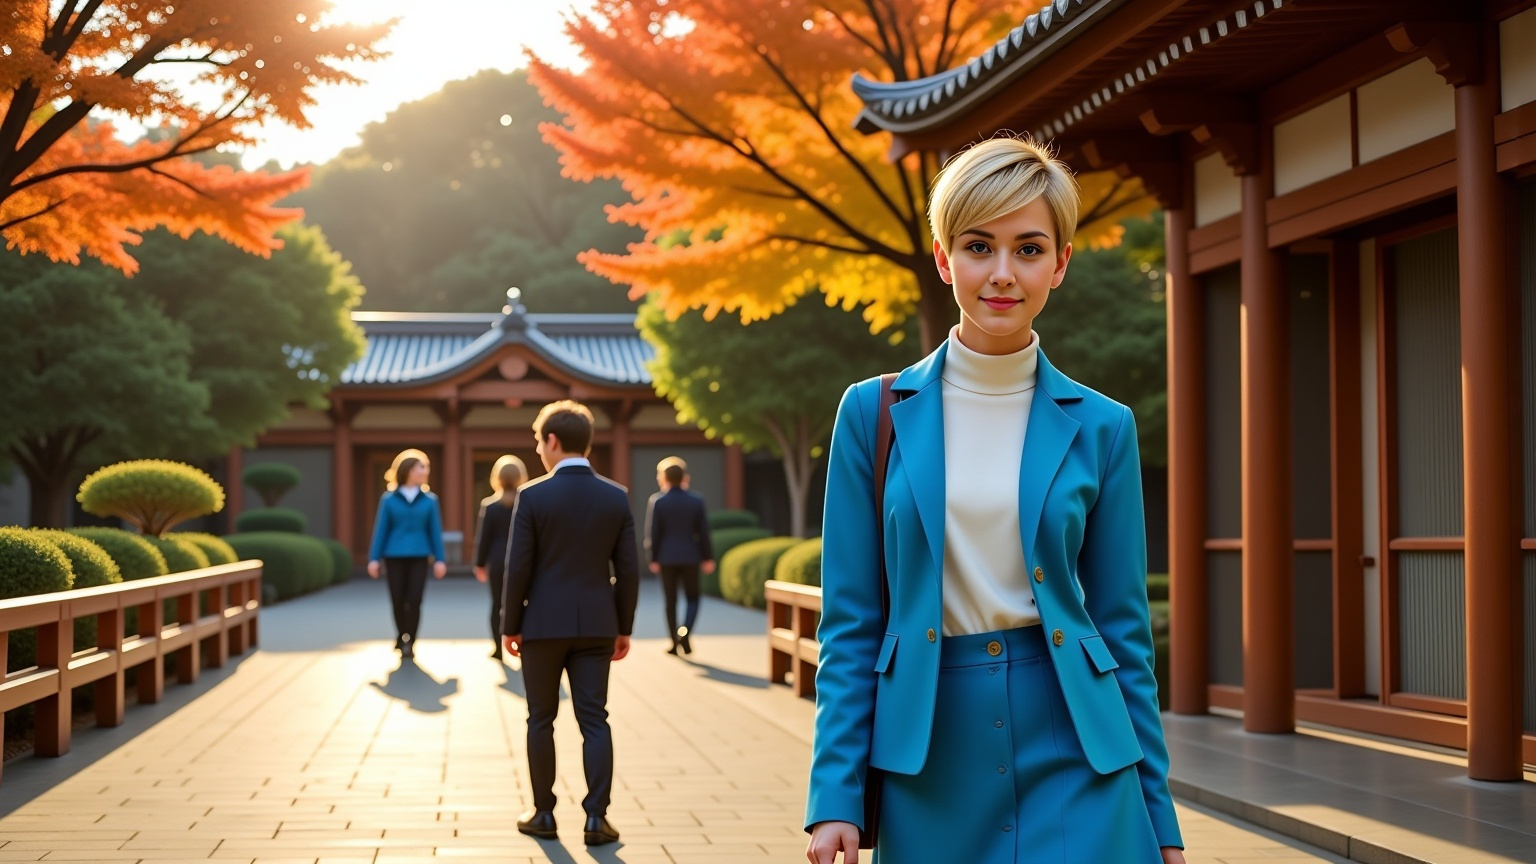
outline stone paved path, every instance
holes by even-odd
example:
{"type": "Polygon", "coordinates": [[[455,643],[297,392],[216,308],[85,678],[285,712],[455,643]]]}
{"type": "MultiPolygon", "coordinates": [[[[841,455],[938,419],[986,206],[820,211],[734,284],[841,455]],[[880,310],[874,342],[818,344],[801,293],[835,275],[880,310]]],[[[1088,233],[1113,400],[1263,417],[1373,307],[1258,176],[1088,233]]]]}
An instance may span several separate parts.
{"type": "MultiPolygon", "coordinates": [[[[390,632],[384,586],[363,580],[263,611],[263,650],[189,688],[171,688],[167,704],[132,710],[125,728],[78,733],[74,753],[58,761],[24,758],[7,765],[0,791],[0,861],[187,862],[409,862],[449,859],[456,861],[655,864],[804,861],[803,808],[813,706],[760,678],[765,664],[762,614],[711,600],[704,610],[695,654],[687,662],[663,654],[659,590],[646,580],[634,653],[615,668],[610,706],[616,738],[617,778],[611,817],[624,843],[588,851],[580,841],[582,781],[579,733],[567,709],[557,723],[561,841],[541,842],[517,834],[514,821],[529,804],[523,741],[525,713],[519,672],[490,660],[486,594],[477,582],[452,578],[429,586],[418,663],[402,665],[381,635],[390,632]]],[[[1340,861],[1181,804],[1191,864],[1340,861]]]]}

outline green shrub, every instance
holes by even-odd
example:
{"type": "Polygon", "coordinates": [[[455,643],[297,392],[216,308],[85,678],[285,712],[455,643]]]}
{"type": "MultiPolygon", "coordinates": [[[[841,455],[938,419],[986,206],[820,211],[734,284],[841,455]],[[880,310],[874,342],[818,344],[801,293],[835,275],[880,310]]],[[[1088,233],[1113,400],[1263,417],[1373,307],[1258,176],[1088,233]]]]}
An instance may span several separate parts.
{"type": "Polygon", "coordinates": [[[290,465],[282,463],[267,463],[249,466],[242,474],[242,482],[257,493],[267,507],[277,507],[283,495],[301,483],[302,476],[298,469],[290,465]]]}
{"type": "Polygon", "coordinates": [[[89,540],[104,549],[117,565],[123,581],[133,581],[165,575],[170,571],[165,557],[157,547],[142,536],[118,528],[104,527],[83,527],[68,529],[67,533],[89,540]]]}
{"type": "Polygon", "coordinates": [[[712,532],[723,529],[747,527],[760,527],[760,519],[753,511],[736,509],[709,510],[707,517],[709,528],[712,532]]]}
{"type": "Polygon", "coordinates": [[[86,512],[96,515],[121,518],[134,525],[143,535],[158,537],[180,522],[217,512],[224,506],[224,489],[206,473],[189,465],[166,460],[138,460],[107,466],[93,473],[82,482],[77,498],[86,512]]]}
{"type": "Polygon", "coordinates": [[[164,536],[189,542],[199,548],[207,556],[210,566],[236,563],[239,559],[238,555],[232,547],[224,540],[211,534],[196,532],[176,532],[164,536]]]}
{"type": "Polygon", "coordinates": [[[1147,575],[1147,593],[1150,601],[1165,601],[1169,599],[1169,575],[1164,573],[1153,573],[1147,575]]]}
{"type": "Polygon", "coordinates": [[[236,520],[236,533],[282,532],[287,533],[304,534],[307,529],[307,519],[302,512],[291,508],[279,507],[263,507],[244,511],[236,520]]]}
{"type": "Polygon", "coordinates": [[[720,561],[720,584],[722,597],[744,606],[765,608],[764,583],[774,577],[775,567],[779,559],[786,551],[802,542],[799,538],[785,537],[770,537],[745,543],[732,548],[720,561]]]}
{"type": "MultiPolygon", "coordinates": [[[[119,567],[102,547],[84,538],[59,530],[38,529],[34,532],[60,549],[69,560],[74,577],[73,588],[80,589],[120,583],[123,579],[119,567]]],[[[97,618],[93,615],[75,619],[75,650],[81,650],[95,646],[97,639],[97,618]]]]}
{"type": "Polygon", "coordinates": [[[321,542],[325,544],[332,557],[333,570],[331,580],[332,584],[340,584],[348,581],[352,578],[353,562],[352,555],[349,549],[339,541],[331,538],[321,538],[321,542]]]}
{"type": "Polygon", "coordinates": [[[737,527],[717,530],[711,532],[711,544],[717,566],[715,574],[701,574],[701,591],[706,594],[718,597],[722,596],[719,567],[723,565],[724,556],[733,548],[744,543],[773,536],[771,531],[758,527],[737,527]]]}
{"type": "Polygon", "coordinates": [[[822,542],[820,537],[800,542],[781,555],[775,567],[773,578],[780,581],[820,587],[821,581],[821,564],[822,542]]]}
{"type": "Polygon", "coordinates": [[[279,600],[285,600],[327,587],[333,577],[334,565],[331,553],[325,543],[316,538],[285,532],[266,531],[234,534],[225,538],[243,560],[260,559],[263,563],[263,584],[274,589],[279,600]]]}
{"type": "Polygon", "coordinates": [[[198,545],[173,534],[162,537],[145,536],[165,557],[170,573],[180,573],[210,567],[209,557],[198,545]]]}
{"type": "MultiPolygon", "coordinates": [[[[36,532],[15,528],[0,528],[0,600],[70,590],[74,577],[69,558],[59,547],[36,532]]],[[[29,628],[10,632],[7,671],[14,671],[35,665],[37,656],[37,631],[29,628]]]]}

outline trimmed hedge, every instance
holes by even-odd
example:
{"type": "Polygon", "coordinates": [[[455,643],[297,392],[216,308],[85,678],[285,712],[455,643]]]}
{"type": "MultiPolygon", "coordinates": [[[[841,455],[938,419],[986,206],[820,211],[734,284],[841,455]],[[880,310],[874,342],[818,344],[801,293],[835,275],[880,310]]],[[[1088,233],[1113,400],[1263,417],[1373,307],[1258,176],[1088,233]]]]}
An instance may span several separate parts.
{"type": "Polygon", "coordinates": [[[266,506],[275,508],[286,493],[301,483],[302,476],[299,470],[293,466],[283,463],[266,463],[248,466],[242,473],[242,482],[256,492],[266,506]]]}
{"type": "Polygon", "coordinates": [[[711,532],[711,544],[717,566],[715,574],[701,574],[701,592],[712,596],[721,597],[721,572],[724,556],[733,548],[744,543],[773,536],[771,531],[758,527],[737,527],[717,530],[711,532]]]}
{"type": "Polygon", "coordinates": [[[165,575],[171,571],[163,553],[144,537],[122,529],[107,527],[81,527],[68,529],[67,533],[89,540],[104,549],[117,565],[123,581],[133,581],[165,575]]]}
{"type": "Polygon", "coordinates": [[[214,535],[200,532],[176,532],[164,536],[189,542],[199,548],[208,558],[210,566],[236,563],[240,558],[232,547],[224,540],[214,535]]]}
{"type": "MultiPolygon", "coordinates": [[[[74,575],[73,588],[81,589],[121,583],[123,579],[119,567],[102,547],[86,539],[60,530],[38,529],[34,532],[59,548],[69,560],[74,575]]],[[[97,619],[94,615],[75,619],[75,650],[81,650],[95,646],[97,639],[97,619]]]]}
{"type": "Polygon", "coordinates": [[[708,525],[711,532],[729,528],[750,527],[760,527],[760,519],[753,511],[737,509],[708,510],[707,517],[708,525]]]}
{"type": "Polygon", "coordinates": [[[172,461],[151,459],[130,461],[107,466],[89,475],[81,484],[77,498],[86,512],[96,515],[121,518],[131,523],[147,536],[160,536],[178,523],[219,511],[224,507],[224,489],[208,474],[192,466],[172,461]]]}
{"type": "MultiPolygon", "coordinates": [[[[7,599],[68,590],[73,586],[74,577],[69,559],[59,547],[36,532],[15,528],[0,528],[0,598],[7,599]]],[[[7,671],[14,671],[35,665],[37,654],[37,631],[31,628],[10,632],[7,671]]]]}
{"type": "Polygon", "coordinates": [[[263,561],[263,586],[274,589],[278,600],[285,600],[328,587],[333,577],[334,565],[331,552],[323,542],[316,538],[286,532],[267,531],[231,534],[225,538],[242,560],[259,559],[263,561]]]}
{"type": "Polygon", "coordinates": [[[1169,575],[1165,573],[1150,573],[1147,577],[1147,593],[1150,601],[1165,601],[1169,599],[1169,575]]]}
{"type": "Polygon", "coordinates": [[[209,557],[197,544],[173,534],[162,537],[145,536],[165,557],[170,573],[179,573],[210,567],[209,557]]]}
{"type": "Polygon", "coordinates": [[[781,555],[774,569],[773,578],[779,581],[820,587],[821,583],[821,571],[822,539],[818,537],[800,542],[781,555]]]}
{"type": "Polygon", "coordinates": [[[340,584],[351,580],[353,565],[352,554],[348,548],[339,541],[331,538],[320,538],[322,543],[326,546],[331,555],[333,568],[331,578],[331,584],[340,584]]]}
{"type": "Polygon", "coordinates": [[[768,537],[739,545],[729,551],[720,561],[720,584],[722,596],[726,599],[744,606],[765,608],[764,583],[774,577],[776,563],[784,553],[804,541],[791,537],[768,537]]]}
{"type": "Polygon", "coordinates": [[[244,512],[236,519],[236,533],[282,532],[287,533],[304,534],[307,529],[307,519],[303,513],[295,509],[283,507],[252,508],[244,512]]]}

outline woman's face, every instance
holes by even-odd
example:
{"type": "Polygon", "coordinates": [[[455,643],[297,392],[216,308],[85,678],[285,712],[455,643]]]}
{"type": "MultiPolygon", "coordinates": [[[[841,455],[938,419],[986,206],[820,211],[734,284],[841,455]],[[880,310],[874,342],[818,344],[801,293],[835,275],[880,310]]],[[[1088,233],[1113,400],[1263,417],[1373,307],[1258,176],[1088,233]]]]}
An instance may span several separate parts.
{"type": "Polygon", "coordinates": [[[409,471],[408,485],[418,486],[423,485],[427,482],[431,468],[427,462],[419,462],[409,471]]]}
{"type": "Polygon", "coordinates": [[[933,251],[941,278],[952,286],[961,314],[959,338],[966,347],[984,354],[1008,354],[1024,349],[1030,343],[1033,322],[1045,305],[1051,291],[1062,282],[1072,250],[1069,243],[1057,249],[1051,212],[1044,198],[1038,198],[1020,209],[960,233],[952,243],[950,255],[946,255],[936,240],[933,251]]]}

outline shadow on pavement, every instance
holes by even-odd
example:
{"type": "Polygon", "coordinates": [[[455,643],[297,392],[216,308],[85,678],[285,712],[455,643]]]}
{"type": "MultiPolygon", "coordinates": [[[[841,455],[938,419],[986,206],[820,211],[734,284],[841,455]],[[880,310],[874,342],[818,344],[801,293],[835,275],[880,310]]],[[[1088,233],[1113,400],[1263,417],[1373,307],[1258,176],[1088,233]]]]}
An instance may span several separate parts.
{"type": "Polygon", "coordinates": [[[690,659],[683,658],[683,662],[700,671],[703,677],[710,680],[728,684],[756,689],[767,689],[770,685],[766,679],[760,676],[745,674],[728,670],[709,664],[690,659]]]}
{"type": "Polygon", "coordinates": [[[449,678],[440,683],[412,660],[402,660],[401,665],[390,672],[385,683],[369,682],[372,686],[391,698],[406,702],[412,710],[424,713],[436,713],[448,710],[443,700],[457,692],[459,688],[457,678],[449,678]]]}
{"type": "MultiPolygon", "coordinates": [[[[595,847],[585,847],[585,856],[603,864],[625,864],[625,859],[620,855],[624,844],[621,840],[618,844],[595,847]]],[[[539,846],[551,864],[576,864],[577,860],[565,847],[561,840],[539,840],[539,846]]],[[[577,835],[581,834],[578,827],[577,835]]]]}

